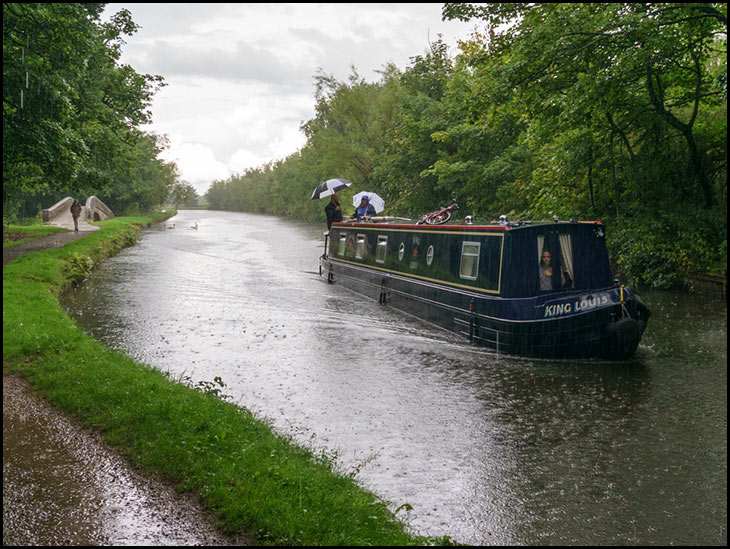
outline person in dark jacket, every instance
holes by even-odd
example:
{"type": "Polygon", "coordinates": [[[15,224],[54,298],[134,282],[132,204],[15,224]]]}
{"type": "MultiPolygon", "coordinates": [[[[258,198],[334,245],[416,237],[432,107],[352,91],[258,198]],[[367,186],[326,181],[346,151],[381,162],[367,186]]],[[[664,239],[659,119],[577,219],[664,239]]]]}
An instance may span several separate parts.
{"type": "Polygon", "coordinates": [[[70,210],[73,220],[75,228],[75,232],[78,232],[78,222],[80,215],[82,211],[82,208],[78,200],[74,199],[73,203],[71,206],[70,210]]]}
{"type": "Polygon", "coordinates": [[[333,222],[338,222],[343,220],[343,216],[339,202],[339,197],[335,192],[332,196],[330,201],[325,208],[325,212],[327,217],[327,225],[329,231],[333,222]]]}

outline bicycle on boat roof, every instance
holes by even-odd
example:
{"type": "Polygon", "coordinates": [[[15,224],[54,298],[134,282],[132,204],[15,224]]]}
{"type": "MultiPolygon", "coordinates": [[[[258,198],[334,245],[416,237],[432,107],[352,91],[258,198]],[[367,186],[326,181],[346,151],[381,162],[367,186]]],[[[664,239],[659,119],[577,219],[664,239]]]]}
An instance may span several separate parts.
{"type": "Polygon", "coordinates": [[[454,197],[453,202],[450,206],[444,207],[438,210],[424,214],[420,217],[416,223],[418,225],[422,224],[435,225],[443,224],[449,221],[452,216],[452,212],[459,209],[456,199],[454,197]]]}

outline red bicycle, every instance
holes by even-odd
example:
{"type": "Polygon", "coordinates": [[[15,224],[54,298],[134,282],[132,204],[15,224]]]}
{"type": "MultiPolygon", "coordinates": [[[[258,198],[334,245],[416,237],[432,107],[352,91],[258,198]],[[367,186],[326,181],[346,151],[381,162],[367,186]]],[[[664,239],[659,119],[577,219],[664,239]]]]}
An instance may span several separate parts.
{"type": "Polygon", "coordinates": [[[459,209],[459,208],[455,198],[453,202],[450,206],[442,208],[436,211],[424,214],[418,220],[416,224],[421,225],[419,224],[439,225],[448,222],[452,216],[452,212],[459,209]]]}

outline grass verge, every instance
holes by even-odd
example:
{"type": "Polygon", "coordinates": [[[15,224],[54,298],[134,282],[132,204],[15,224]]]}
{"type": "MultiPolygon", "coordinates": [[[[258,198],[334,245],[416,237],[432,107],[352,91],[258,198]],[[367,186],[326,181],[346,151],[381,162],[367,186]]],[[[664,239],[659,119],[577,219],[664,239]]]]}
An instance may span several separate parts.
{"type": "Polygon", "coordinates": [[[67,232],[67,230],[62,228],[44,225],[9,225],[3,228],[3,247],[6,248],[16,246],[28,242],[53,234],[61,232],[67,232]]]}
{"type": "Polygon", "coordinates": [[[212,391],[179,384],[154,368],[136,362],[121,353],[108,349],[79,329],[65,314],[56,299],[62,289],[83,279],[96,264],[137,240],[141,226],[165,219],[170,213],[148,218],[117,218],[100,223],[101,229],[58,249],[31,253],[11,262],[3,270],[3,373],[19,372],[54,405],[80,418],[85,426],[103,431],[107,440],[144,471],[162,474],[181,490],[197,492],[227,533],[246,532],[265,545],[417,545],[450,543],[448,538],[437,540],[415,536],[389,511],[387,503],[359,486],[353,479],[337,472],[333,463],[274,433],[269,424],[236,405],[218,399],[212,391]]]}

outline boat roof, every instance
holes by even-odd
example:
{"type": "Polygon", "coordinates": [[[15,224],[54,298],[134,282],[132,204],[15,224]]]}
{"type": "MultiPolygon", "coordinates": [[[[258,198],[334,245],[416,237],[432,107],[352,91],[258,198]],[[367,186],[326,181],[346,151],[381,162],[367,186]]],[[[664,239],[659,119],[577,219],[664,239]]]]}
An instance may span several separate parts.
{"type": "Polygon", "coordinates": [[[549,221],[545,220],[539,221],[508,221],[494,222],[490,224],[469,224],[462,222],[451,222],[439,225],[417,224],[414,222],[409,223],[401,221],[394,222],[390,221],[345,221],[333,223],[333,225],[351,228],[372,228],[376,227],[406,229],[431,230],[457,230],[462,231],[466,230],[483,231],[504,231],[534,227],[543,227],[549,225],[603,225],[602,221],[592,220],[583,220],[579,221],[571,219],[566,221],[557,220],[549,221]]]}

